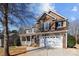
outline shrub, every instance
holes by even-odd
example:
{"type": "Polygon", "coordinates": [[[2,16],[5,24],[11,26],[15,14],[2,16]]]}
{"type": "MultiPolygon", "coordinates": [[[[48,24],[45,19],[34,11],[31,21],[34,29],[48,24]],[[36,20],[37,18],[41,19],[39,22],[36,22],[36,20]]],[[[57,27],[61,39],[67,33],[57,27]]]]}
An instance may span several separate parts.
{"type": "Polygon", "coordinates": [[[77,41],[77,44],[79,44],[79,38],[77,41]]]}
{"type": "Polygon", "coordinates": [[[20,38],[19,38],[18,34],[15,34],[14,37],[14,45],[17,46],[21,46],[20,38]]]}
{"type": "Polygon", "coordinates": [[[68,34],[67,46],[67,47],[72,48],[75,46],[76,42],[75,37],[73,37],[73,36],[68,34]]]}

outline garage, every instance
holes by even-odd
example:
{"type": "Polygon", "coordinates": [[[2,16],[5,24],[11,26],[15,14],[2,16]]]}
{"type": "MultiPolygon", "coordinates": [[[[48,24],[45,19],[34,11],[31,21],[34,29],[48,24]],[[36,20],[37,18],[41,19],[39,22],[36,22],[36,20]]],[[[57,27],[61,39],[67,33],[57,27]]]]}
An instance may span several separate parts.
{"type": "Polygon", "coordinates": [[[60,35],[56,35],[52,36],[48,35],[49,36],[41,36],[39,37],[40,41],[40,47],[48,47],[59,48],[63,48],[63,37],[60,35]]]}

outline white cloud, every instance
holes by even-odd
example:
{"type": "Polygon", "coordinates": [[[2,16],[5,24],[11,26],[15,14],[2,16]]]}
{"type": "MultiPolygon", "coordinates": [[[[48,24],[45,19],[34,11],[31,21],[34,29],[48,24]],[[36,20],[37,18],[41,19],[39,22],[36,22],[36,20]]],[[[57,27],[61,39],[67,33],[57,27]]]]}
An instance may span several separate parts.
{"type": "Polygon", "coordinates": [[[55,11],[55,4],[53,3],[39,3],[37,4],[31,4],[30,7],[30,11],[34,12],[35,13],[35,17],[38,18],[38,16],[42,14],[44,12],[48,12],[49,10],[54,11],[55,11]]]}
{"type": "Polygon", "coordinates": [[[78,11],[78,7],[76,6],[75,5],[72,9],[72,11],[78,12],[76,11],[78,11]]]}
{"type": "Polygon", "coordinates": [[[73,21],[76,20],[76,17],[71,17],[72,22],[73,21]]]}
{"type": "Polygon", "coordinates": [[[47,3],[43,3],[45,4],[41,4],[41,8],[43,12],[44,11],[55,10],[55,5],[53,4],[47,3]]]}

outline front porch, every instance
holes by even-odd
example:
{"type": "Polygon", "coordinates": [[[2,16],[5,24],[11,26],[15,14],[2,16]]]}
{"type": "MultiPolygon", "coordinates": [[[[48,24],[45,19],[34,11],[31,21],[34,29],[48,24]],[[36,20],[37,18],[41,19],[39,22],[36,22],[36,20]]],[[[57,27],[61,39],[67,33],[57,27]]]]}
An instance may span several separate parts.
{"type": "Polygon", "coordinates": [[[42,36],[46,37],[48,35],[52,35],[53,38],[54,34],[61,33],[59,34],[63,36],[62,44],[63,46],[61,47],[66,48],[67,48],[67,31],[65,30],[61,30],[63,31],[59,31],[49,32],[41,32],[35,33],[23,34],[20,35],[20,40],[22,45],[29,46],[35,46],[33,45],[40,47],[41,42],[40,44],[40,37],[39,39],[40,35],[42,38],[42,36]]]}
{"type": "Polygon", "coordinates": [[[36,35],[28,35],[26,36],[20,36],[20,40],[22,45],[27,46],[33,46],[31,45],[36,44],[38,47],[39,41],[38,43],[38,39],[36,35]]]}

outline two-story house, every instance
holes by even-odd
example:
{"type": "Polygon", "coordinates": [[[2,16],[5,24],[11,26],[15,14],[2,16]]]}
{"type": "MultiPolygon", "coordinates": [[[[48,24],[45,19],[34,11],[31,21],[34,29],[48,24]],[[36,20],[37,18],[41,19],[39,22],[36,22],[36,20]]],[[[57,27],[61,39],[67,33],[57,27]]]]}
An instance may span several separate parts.
{"type": "Polygon", "coordinates": [[[36,22],[34,29],[34,32],[32,33],[26,34],[28,33],[20,35],[21,41],[23,36],[24,37],[25,35],[26,38],[26,42],[28,38],[27,38],[28,36],[30,40],[28,40],[32,42],[30,43],[35,43],[40,47],[48,47],[61,48],[67,48],[67,31],[68,25],[67,18],[66,18],[55,12],[50,11],[48,12],[43,13],[41,17],[37,20],[37,24],[36,22]]]}

